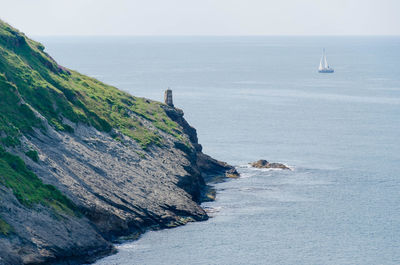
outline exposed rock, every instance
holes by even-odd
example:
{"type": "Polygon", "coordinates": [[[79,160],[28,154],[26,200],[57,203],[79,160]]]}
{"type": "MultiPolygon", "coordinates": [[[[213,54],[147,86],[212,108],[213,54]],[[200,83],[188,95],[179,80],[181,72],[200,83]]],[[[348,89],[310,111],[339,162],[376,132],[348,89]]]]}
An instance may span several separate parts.
{"type": "Polygon", "coordinates": [[[12,151],[24,158],[27,166],[47,184],[54,185],[76,204],[85,215],[79,218],[65,215],[56,218],[42,206],[35,210],[24,207],[15,198],[10,191],[0,186],[0,192],[4,207],[0,208],[0,216],[15,229],[15,233],[8,237],[0,237],[0,264],[58,263],[62,264],[73,261],[79,262],[92,260],[94,256],[102,255],[114,251],[110,242],[122,236],[138,235],[149,229],[171,228],[188,222],[205,220],[209,217],[197,203],[215,198],[215,193],[205,182],[239,175],[233,167],[203,154],[197,140],[196,130],[183,119],[183,111],[166,107],[170,116],[183,128],[190,143],[184,148],[176,144],[176,140],[173,136],[160,132],[166,145],[162,147],[151,146],[145,153],[135,141],[127,137],[118,142],[108,134],[82,124],[75,125],[73,134],[59,132],[48,126],[45,134],[38,130],[28,138],[22,137],[23,145],[38,150],[40,161],[36,163],[23,155],[23,151],[16,149],[12,151]]]}
{"type": "Polygon", "coordinates": [[[271,163],[266,160],[259,160],[250,164],[252,165],[250,166],[257,168],[272,168],[276,169],[291,170],[289,167],[281,163],[271,163]]]}
{"type": "Polygon", "coordinates": [[[0,207],[0,215],[13,227],[13,231],[11,235],[7,237],[0,237],[0,264],[34,264],[55,261],[60,258],[72,258],[76,256],[76,253],[80,253],[81,261],[89,262],[93,260],[93,256],[101,255],[103,253],[108,253],[113,250],[112,245],[103,238],[90,223],[88,219],[83,217],[79,218],[62,214],[55,216],[44,207],[38,204],[34,209],[27,208],[21,205],[15,198],[10,190],[0,186],[0,197],[3,202],[7,202],[7,207],[0,207]]]}
{"type": "Polygon", "coordinates": [[[197,134],[196,129],[189,125],[185,119],[183,118],[184,114],[182,110],[166,106],[164,108],[168,116],[174,121],[181,125],[184,131],[189,137],[190,141],[194,147],[196,151],[190,150],[186,150],[187,155],[190,157],[192,162],[197,165],[198,169],[201,173],[202,178],[207,182],[211,182],[215,180],[215,179],[228,177],[231,178],[235,178],[239,177],[239,174],[235,168],[227,163],[216,160],[207,155],[202,153],[202,146],[198,142],[197,134]]]}

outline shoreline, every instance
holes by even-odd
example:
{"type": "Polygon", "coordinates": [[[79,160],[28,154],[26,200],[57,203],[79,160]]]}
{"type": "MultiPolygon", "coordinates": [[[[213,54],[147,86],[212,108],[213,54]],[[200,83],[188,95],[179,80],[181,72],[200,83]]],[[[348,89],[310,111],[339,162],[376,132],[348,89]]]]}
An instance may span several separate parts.
{"type": "Polygon", "coordinates": [[[209,184],[214,183],[219,183],[230,179],[234,179],[235,177],[222,176],[222,175],[214,176],[209,176],[209,181],[205,182],[204,192],[198,204],[206,213],[206,218],[199,220],[197,220],[190,216],[181,219],[181,222],[177,222],[173,225],[169,225],[160,223],[155,226],[151,226],[143,228],[143,230],[139,232],[139,231],[129,234],[119,236],[112,240],[110,240],[111,248],[107,249],[102,249],[88,250],[88,252],[81,255],[59,258],[52,261],[48,261],[42,264],[57,265],[78,265],[93,264],[102,259],[103,258],[114,255],[118,253],[118,251],[115,247],[116,244],[122,244],[132,242],[139,240],[146,233],[150,231],[158,231],[168,229],[173,229],[194,222],[201,222],[209,220],[210,216],[208,214],[206,210],[201,204],[205,202],[210,202],[215,201],[217,195],[216,190],[209,184]]]}
{"type": "Polygon", "coordinates": [[[183,116],[183,111],[179,109],[167,106],[162,107],[171,119],[179,124],[183,129],[185,134],[187,134],[192,144],[195,148],[193,150],[187,149],[183,149],[192,166],[185,169],[192,174],[191,178],[195,177],[200,179],[200,185],[195,187],[191,181],[181,187],[194,197],[192,199],[204,213],[200,215],[194,215],[187,211],[180,211],[176,209],[172,209],[178,217],[177,219],[155,217],[151,222],[146,222],[141,225],[133,223],[125,230],[110,231],[102,236],[111,244],[105,249],[94,249],[75,256],[71,256],[56,258],[52,261],[46,260],[45,264],[59,265],[82,264],[92,264],[100,259],[117,253],[117,249],[115,248],[115,244],[138,240],[144,234],[149,231],[154,231],[166,229],[170,229],[185,225],[190,222],[208,221],[209,216],[201,205],[204,202],[214,201],[216,196],[216,190],[210,185],[211,183],[222,182],[228,179],[237,178],[240,176],[235,167],[223,162],[217,160],[201,152],[203,147],[198,143],[196,130],[187,123],[183,116]]]}

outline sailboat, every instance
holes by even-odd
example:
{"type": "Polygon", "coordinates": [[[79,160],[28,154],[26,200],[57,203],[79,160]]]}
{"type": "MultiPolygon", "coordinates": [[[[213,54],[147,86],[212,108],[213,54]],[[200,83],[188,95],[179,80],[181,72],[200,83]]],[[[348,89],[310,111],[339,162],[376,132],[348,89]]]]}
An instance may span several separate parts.
{"type": "Polygon", "coordinates": [[[319,73],[333,73],[334,71],[334,69],[329,67],[328,63],[327,62],[325,51],[325,49],[323,49],[323,56],[321,57],[320,64],[318,70],[319,73]]]}

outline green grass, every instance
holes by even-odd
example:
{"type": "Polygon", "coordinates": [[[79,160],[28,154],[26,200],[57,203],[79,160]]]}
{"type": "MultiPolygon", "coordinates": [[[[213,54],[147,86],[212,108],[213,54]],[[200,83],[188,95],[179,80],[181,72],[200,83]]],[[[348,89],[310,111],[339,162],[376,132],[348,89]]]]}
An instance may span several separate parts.
{"type": "Polygon", "coordinates": [[[49,207],[60,213],[65,213],[71,215],[80,216],[79,212],[74,204],[58,190],[54,186],[45,184],[31,171],[26,166],[22,159],[5,151],[4,149],[0,147],[0,184],[1,184],[11,189],[19,202],[27,207],[32,207],[36,204],[41,204],[49,207]]]}
{"type": "Polygon", "coordinates": [[[39,162],[39,158],[38,153],[36,150],[30,150],[25,153],[25,154],[35,162],[39,162]]]}
{"type": "Polygon", "coordinates": [[[53,59],[44,52],[44,48],[41,44],[29,39],[25,35],[0,20],[0,87],[5,89],[8,97],[13,100],[6,102],[1,102],[0,119],[5,119],[4,128],[0,127],[0,131],[13,131],[10,135],[15,136],[22,132],[30,131],[34,127],[41,127],[39,120],[28,116],[33,115],[29,105],[43,115],[55,129],[73,134],[73,128],[63,122],[64,118],[76,123],[82,123],[90,125],[102,131],[109,132],[114,128],[135,140],[145,149],[151,144],[162,145],[162,138],[159,134],[158,130],[168,133],[180,140],[182,133],[180,127],[167,116],[160,103],[141,98],[134,97],[111,86],[102,83],[97,80],[59,66],[53,59]],[[144,118],[152,123],[156,129],[150,129],[145,126],[138,117],[144,118]],[[12,111],[22,97],[26,104],[21,104],[16,111],[12,111]]]}
{"type": "MultiPolygon", "coordinates": [[[[40,127],[41,125],[40,120],[36,117],[31,109],[27,104],[22,102],[17,89],[15,85],[7,81],[4,74],[0,73],[0,132],[4,132],[7,136],[12,137],[20,136],[19,135],[21,132],[26,133],[32,131],[32,127],[40,127]]],[[[18,143],[12,143],[12,139],[8,139],[5,145],[13,145],[18,143]]]]}
{"type": "MultiPolygon", "coordinates": [[[[116,130],[133,139],[145,150],[152,145],[163,146],[163,139],[159,133],[164,132],[176,137],[177,141],[186,143],[187,139],[183,135],[181,127],[169,118],[163,109],[161,103],[132,96],[97,80],[60,66],[44,51],[44,46],[28,38],[22,33],[0,20],[0,184],[10,188],[20,203],[28,207],[34,207],[37,203],[51,208],[56,211],[80,216],[75,205],[53,186],[44,184],[33,172],[28,169],[22,159],[7,152],[3,147],[16,147],[21,144],[19,139],[23,135],[33,134],[34,130],[39,129],[46,134],[46,128],[36,112],[45,118],[56,130],[74,134],[74,128],[66,123],[65,118],[75,124],[79,123],[92,126],[101,131],[116,135],[112,130],[116,130]],[[145,127],[143,120],[154,125],[145,127]]],[[[25,154],[37,163],[39,159],[36,151],[30,150],[25,154]]],[[[0,222],[2,234],[7,233],[7,226],[4,222],[0,222]]]]}
{"type": "Polygon", "coordinates": [[[7,236],[11,233],[13,232],[13,230],[11,226],[3,220],[0,217],[0,235],[7,236]]]}

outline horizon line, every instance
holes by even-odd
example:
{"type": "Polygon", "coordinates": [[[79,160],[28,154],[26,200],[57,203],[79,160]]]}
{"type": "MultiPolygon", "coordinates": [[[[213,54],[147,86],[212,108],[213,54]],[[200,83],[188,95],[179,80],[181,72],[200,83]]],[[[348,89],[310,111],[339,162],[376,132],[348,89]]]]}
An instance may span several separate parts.
{"type": "Polygon", "coordinates": [[[344,35],[336,34],[330,34],[322,35],[312,34],[308,35],[296,34],[269,34],[261,35],[257,34],[229,35],[220,35],[212,34],[208,35],[204,34],[184,35],[174,34],[161,34],[157,35],[151,34],[125,34],[127,35],[119,34],[106,34],[102,35],[94,34],[64,34],[66,35],[58,34],[24,34],[32,37],[400,37],[400,34],[342,34],[344,35]]]}

